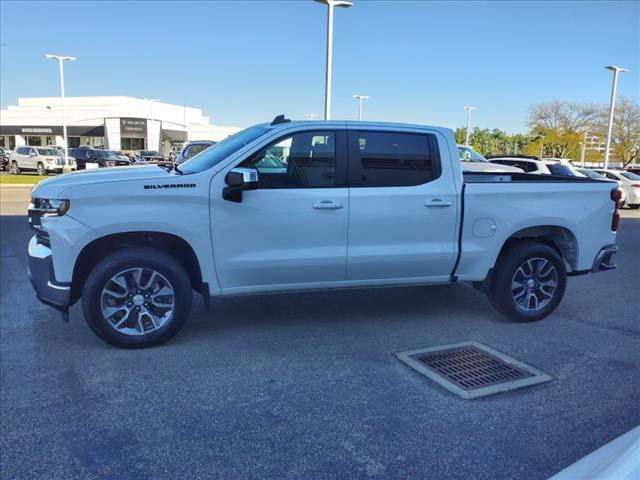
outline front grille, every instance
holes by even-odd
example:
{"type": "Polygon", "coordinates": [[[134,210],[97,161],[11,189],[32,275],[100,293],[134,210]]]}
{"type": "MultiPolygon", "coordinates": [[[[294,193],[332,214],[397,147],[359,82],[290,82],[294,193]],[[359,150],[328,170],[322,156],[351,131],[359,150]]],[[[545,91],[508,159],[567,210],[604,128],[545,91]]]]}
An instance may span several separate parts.
{"type": "Polygon", "coordinates": [[[444,387],[464,398],[469,399],[511,390],[551,380],[551,377],[530,366],[476,342],[465,342],[460,344],[448,345],[398,353],[397,358],[410,367],[444,387]]]}

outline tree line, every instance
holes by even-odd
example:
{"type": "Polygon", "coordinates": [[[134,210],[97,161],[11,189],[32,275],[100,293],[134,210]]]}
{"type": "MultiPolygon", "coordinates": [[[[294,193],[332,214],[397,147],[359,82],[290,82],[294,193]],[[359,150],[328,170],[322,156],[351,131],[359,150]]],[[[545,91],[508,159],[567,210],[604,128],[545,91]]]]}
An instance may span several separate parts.
{"type": "MultiPolygon", "coordinates": [[[[477,127],[473,129],[470,142],[472,147],[485,155],[496,154],[527,154],[542,157],[567,158],[580,161],[583,147],[591,146],[590,136],[598,137],[598,143],[605,144],[609,107],[595,104],[554,100],[531,105],[526,122],[530,132],[523,134],[509,134],[499,129],[481,129],[477,127]]],[[[612,131],[610,161],[620,163],[624,166],[634,163],[640,163],[640,102],[623,96],[617,101],[612,131]]],[[[585,162],[603,162],[604,151],[585,148],[585,162]]],[[[466,129],[462,127],[455,130],[456,141],[460,144],[464,144],[466,137],[466,129]]]]}

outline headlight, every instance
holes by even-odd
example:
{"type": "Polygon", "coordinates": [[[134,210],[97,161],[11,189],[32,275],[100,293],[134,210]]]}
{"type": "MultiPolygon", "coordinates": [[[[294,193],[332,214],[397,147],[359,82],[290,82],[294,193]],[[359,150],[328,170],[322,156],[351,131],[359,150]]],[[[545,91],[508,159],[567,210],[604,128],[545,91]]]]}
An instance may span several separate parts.
{"type": "Polygon", "coordinates": [[[113,167],[117,166],[117,162],[112,160],[108,160],[104,162],[106,167],[113,167]]]}
{"type": "Polygon", "coordinates": [[[62,216],[70,209],[70,201],[66,199],[55,199],[33,198],[29,210],[44,216],[62,216]]]}
{"type": "Polygon", "coordinates": [[[49,163],[55,163],[56,159],[54,158],[46,158],[46,161],[49,163]]]}

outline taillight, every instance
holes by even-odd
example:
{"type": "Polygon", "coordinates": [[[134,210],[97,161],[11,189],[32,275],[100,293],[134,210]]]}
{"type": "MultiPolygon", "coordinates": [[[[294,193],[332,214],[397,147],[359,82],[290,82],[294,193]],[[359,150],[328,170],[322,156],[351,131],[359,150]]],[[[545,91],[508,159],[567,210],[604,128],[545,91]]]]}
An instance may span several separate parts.
{"type": "Polygon", "coordinates": [[[631,184],[631,187],[636,188],[640,188],[640,184],[631,184]]]}
{"type": "Polygon", "coordinates": [[[619,225],[620,215],[618,211],[619,204],[621,200],[622,195],[620,190],[616,188],[616,189],[611,190],[610,197],[613,202],[614,200],[614,210],[612,218],[611,230],[616,232],[619,225]]]}

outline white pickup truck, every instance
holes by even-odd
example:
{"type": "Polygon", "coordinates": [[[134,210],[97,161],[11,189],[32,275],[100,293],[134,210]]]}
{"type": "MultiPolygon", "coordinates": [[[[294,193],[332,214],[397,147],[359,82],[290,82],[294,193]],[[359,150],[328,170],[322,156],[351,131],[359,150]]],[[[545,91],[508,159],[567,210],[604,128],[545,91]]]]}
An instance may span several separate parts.
{"type": "Polygon", "coordinates": [[[517,321],[535,321],[549,315],[562,300],[568,276],[612,269],[618,219],[617,184],[605,181],[514,173],[475,173],[463,175],[453,133],[450,129],[414,125],[360,122],[290,121],[279,115],[272,123],[253,126],[225,139],[174,169],[156,165],[78,171],[40,182],[33,190],[28,216],[35,233],[29,244],[29,276],[39,299],[67,314],[69,306],[82,298],[83,313],[91,329],[103,340],[120,347],[145,347],[160,344],[176,334],[190,315],[193,291],[202,294],[208,307],[210,297],[295,290],[398,285],[423,285],[465,282],[487,293],[494,308],[517,321]]]}

